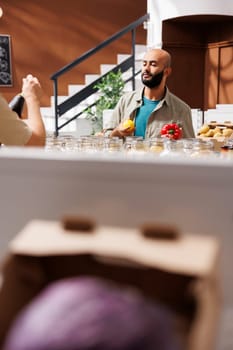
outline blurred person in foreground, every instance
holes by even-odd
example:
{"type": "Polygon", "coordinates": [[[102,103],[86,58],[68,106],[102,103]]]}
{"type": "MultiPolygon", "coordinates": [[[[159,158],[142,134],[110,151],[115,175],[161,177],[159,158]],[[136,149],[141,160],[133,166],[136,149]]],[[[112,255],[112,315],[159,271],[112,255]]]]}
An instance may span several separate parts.
{"type": "Polygon", "coordinates": [[[173,122],[181,124],[183,138],[191,138],[195,137],[191,115],[191,108],[182,100],[170,92],[166,85],[167,79],[170,75],[172,71],[171,64],[171,57],[169,53],[162,49],[150,49],[144,56],[142,66],[141,79],[143,84],[143,88],[138,90],[126,93],[121,97],[113,112],[113,120],[118,121],[119,125],[111,132],[110,136],[115,136],[122,137],[134,135],[146,138],[156,137],[160,136],[160,131],[163,125],[169,123],[173,122]],[[123,122],[128,119],[134,120],[134,127],[133,131],[130,127],[124,127],[123,122]]]}
{"type": "Polygon", "coordinates": [[[173,318],[171,313],[162,306],[144,297],[136,290],[118,286],[107,280],[90,277],[73,277],[51,283],[21,311],[14,321],[6,339],[4,350],[180,350],[173,326],[173,318]]]}
{"type": "Polygon", "coordinates": [[[44,125],[40,111],[40,103],[42,94],[42,90],[38,79],[29,74],[23,79],[22,90],[22,94],[25,100],[26,105],[28,114],[27,119],[20,119],[16,112],[12,111],[8,105],[7,101],[0,94],[0,143],[1,143],[7,146],[44,146],[46,138],[46,133],[44,125]]]}

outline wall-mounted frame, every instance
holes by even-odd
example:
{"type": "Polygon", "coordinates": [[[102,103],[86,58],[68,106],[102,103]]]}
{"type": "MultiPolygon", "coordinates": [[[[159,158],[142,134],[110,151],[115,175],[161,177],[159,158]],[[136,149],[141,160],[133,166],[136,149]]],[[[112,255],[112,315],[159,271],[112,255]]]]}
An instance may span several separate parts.
{"type": "Polygon", "coordinates": [[[0,34],[0,86],[12,86],[13,84],[12,74],[11,57],[11,43],[10,36],[8,35],[0,34]]]}

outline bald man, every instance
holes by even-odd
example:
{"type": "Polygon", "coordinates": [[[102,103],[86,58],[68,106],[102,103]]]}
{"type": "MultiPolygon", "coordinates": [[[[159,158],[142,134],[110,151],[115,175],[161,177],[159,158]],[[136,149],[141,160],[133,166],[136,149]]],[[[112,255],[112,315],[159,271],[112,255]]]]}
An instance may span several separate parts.
{"type": "Polygon", "coordinates": [[[162,49],[150,49],[144,56],[142,66],[141,79],[144,86],[142,89],[124,94],[120,99],[113,113],[113,119],[119,123],[109,136],[116,136],[123,137],[133,135],[148,138],[160,136],[160,131],[163,125],[172,121],[181,123],[182,127],[182,138],[191,138],[195,137],[191,116],[191,109],[186,103],[170,92],[166,85],[167,79],[172,72],[171,63],[171,57],[169,53],[162,49]],[[135,129],[132,133],[128,128],[124,128],[122,124],[125,119],[130,119],[134,121],[135,125],[135,129]]]}

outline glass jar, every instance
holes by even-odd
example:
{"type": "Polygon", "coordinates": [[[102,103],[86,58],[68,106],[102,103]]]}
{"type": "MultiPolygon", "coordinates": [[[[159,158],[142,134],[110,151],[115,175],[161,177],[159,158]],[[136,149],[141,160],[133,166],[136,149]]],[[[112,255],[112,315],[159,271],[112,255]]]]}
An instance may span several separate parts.
{"type": "Polygon", "coordinates": [[[221,147],[220,151],[221,155],[221,157],[225,157],[229,158],[228,157],[232,158],[233,156],[233,139],[227,139],[221,147]]]}
{"type": "Polygon", "coordinates": [[[212,140],[210,140],[196,139],[193,144],[193,147],[191,155],[193,157],[200,157],[213,155],[214,147],[214,141],[212,140]]]}
{"type": "Polygon", "coordinates": [[[164,138],[164,150],[160,153],[160,157],[175,157],[180,156],[185,154],[183,148],[183,140],[173,140],[166,138],[164,138]]]}
{"type": "Polygon", "coordinates": [[[104,140],[104,151],[109,152],[118,152],[122,150],[123,146],[123,139],[118,137],[106,137],[104,140]]]}
{"type": "Polygon", "coordinates": [[[52,136],[47,136],[46,140],[46,144],[45,149],[47,151],[63,151],[65,146],[64,142],[63,137],[59,136],[54,136],[50,135],[52,136]]]}
{"type": "Polygon", "coordinates": [[[143,152],[147,149],[145,149],[145,145],[146,145],[144,140],[142,139],[134,139],[136,140],[132,140],[131,147],[131,151],[142,152],[143,152]]]}
{"type": "Polygon", "coordinates": [[[152,153],[158,154],[162,152],[164,149],[164,142],[167,141],[163,138],[159,137],[154,137],[156,138],[150,138],[149,141],[149,146],[148,151],[152,153]]]}
{"type": "Polygon", "coordinates": [[[227,139],[221,147],[221,151],[232,151],[233,149],[233,139],[227,139]]]}
{"type": "Polygon", "coordinates": [[[198,139],[194,138],[186,138],[188,139],[183,139],[183,149],[185,154],[190,155],[193,153],[196,143],[197,141],[198,143],[198,139]]]}
{"type": "Polygon", "coordinates": [[[83,135],[78,137],[76,143],[76,147],[79,152],[84,152],[91,153],[96,151],[94,139],[92,135],[83,135]]]}
{"type": "Polygon", "coordinates": [[[134,150],[136,146],[135,146],[137,142],[141,142],[143,141],[143,137],[139,136],[127,136],[124,141],[124,145],[123,147],[124,151],[131,151],[133,147],[134,150]]]}

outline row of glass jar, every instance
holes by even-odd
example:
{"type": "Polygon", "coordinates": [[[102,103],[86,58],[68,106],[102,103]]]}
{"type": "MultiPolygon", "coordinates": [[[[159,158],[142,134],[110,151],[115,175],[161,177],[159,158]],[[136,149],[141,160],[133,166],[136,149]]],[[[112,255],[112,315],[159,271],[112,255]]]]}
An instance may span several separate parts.
{"type": "Polygon", "coordinates": [[[70,135],[66,135],[57,137],[48,136],[46,146],[46,151],[53,150],[63,151],[92,152],[100,151],[109,152],[131,152],[129,153],[148,152],[161,156],[186,154],[193,156],[201,154],[213,154],[214,144],[212,140],[204,140],[199,138],[183,139],[174,141],[167,138],[150,138],[145,140],[141,137],[137,137],[133,136],[123,139],[116,137],[108,138],[110,137],[90,136],[86,136],[74,137],[70,135]]]}

